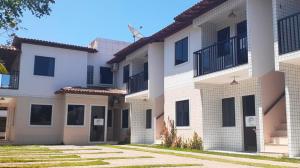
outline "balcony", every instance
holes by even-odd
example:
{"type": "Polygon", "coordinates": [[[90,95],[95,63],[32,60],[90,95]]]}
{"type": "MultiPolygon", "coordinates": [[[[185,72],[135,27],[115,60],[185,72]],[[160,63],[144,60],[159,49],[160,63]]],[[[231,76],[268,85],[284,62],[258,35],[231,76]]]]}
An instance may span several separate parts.
{"type": "Polygon", "coordinates": [[[0,89],[18,89],[19,85],[19,73],[17,72],[11,72],[13,73],[5,74],[0,74],[0,89]]]}
{"type": "Polygon", "coordinates": [[[218,42],[213,45],[210,46],[202,49],[198,51],[194,52],[194,77],[196,77],[208,74],[227,69],[248,63],[248,51],[247,36],[236,36],[234,37],[233,37],[228,40],[222,42],[218,42]]]}
{"type": "Polygon", "coordinates": [[[140,72],[142,73],[139,73],[133,76],[129,77],[128,83],[127,86],[128,94],[131,94],[143,91],[148,89],[148,77],[144,72],[140,72]]]}
{"type": "Polygon", "coordinates": [[[278,21],[278,31],[279,49],[279,54],[281,55],[300,50],[300,13],[297,13],[286,17],[279,20],[278,21]]]}

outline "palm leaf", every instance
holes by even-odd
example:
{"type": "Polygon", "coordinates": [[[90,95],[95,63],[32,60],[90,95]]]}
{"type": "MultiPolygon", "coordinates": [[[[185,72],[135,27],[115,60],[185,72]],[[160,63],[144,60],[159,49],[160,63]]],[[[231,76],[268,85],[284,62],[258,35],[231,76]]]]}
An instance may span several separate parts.
{"type": "Polygon", "coordinates": [[[8,72],[6,68],[3,63],[0,62],[0,74],[8,74],[8,72]]]}

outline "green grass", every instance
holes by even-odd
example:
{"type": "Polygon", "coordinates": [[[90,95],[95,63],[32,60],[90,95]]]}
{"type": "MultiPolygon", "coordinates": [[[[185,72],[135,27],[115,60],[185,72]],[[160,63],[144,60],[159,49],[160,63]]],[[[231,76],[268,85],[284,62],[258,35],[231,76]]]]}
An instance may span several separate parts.
{"type": "Polygon", "coordinates": [[[231,153],[218,152],[210,151],[205,151],[189,149],[177,148],[171,148],[165,147],[161,145],[153,145],[135,144],[131,144],[130,146],[148,147],[152,148],[161,149],[165,149],[177,151],[191,152],[198,153],[215,155],[232,157],[245,158],[251,159],[264,160],[280,162],[296,163],[300,163],[300,159],[284,157],[275,157],[256,155],[239,154],[231,153]]]}
{"type": "Polygon", "coordinates": [[[138,148],[131,147],[119,146],[105,145],[108,147],[114,148],[116,149],[131,150],[145,152],[160,154],[174,155],[175,156],[192,158],[197,159],[212,161],[218,162],[229,163],[233,164],[250,166],[266,168],[291,168],[287,166],[270,165],[272,164],[257,163],[251,162],[239,161],[224,159],[215,157],[201,156],[197,155],[187,154],[178,153],[170,151],[154,151],[138,148]]]}
{"type": "Polygon", "coordinates": [[[194,166],[200,167],[198,166],[204,166],[201,164],[167,164],[161,165],[163,164],[159,165],[161,164],[156,164],[152,165],[143,165],[137,166],[139,165],[135,166],[122,166],[117,168],[148,168],[163,167],[184,167],[187,166],[185,167],[194,166]]]}
{"type": "Polygon", "coordinates": [[[126,159],[136,159],[151,158],[155,158],[151,156],[133,156],[131,157],[114,157],[100,158],[103,160],[111,160],[126,159]]]}
{"type": "Polygon", "coordinates": [[[8,166],[11,168],[41,168],[58,167],[67,167],[84,166],[91,166],[102,165],[106,165],[110,163],[104,162],[105,161],[98,159],[100,160],[91,160],[79,162],[66,162],[54,163],[50,163],[32,164],[20,164],[12,166],[8,166]]]}

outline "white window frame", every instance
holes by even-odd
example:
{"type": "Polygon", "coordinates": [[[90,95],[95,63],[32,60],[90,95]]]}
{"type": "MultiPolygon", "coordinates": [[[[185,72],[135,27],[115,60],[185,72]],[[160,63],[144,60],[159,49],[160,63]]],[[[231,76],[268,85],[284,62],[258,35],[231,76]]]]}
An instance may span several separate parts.
{"type": "Polygon", "coordinates": [[[87,105],[85,104],[68,103],[67,102],[65,109],[66,112],[65,117],[65,126],[68,127],[85,127],[86,123],[86,112],[87,108],[86,110],[87,105]],[[68,122],[68,106],[71,105],[79,105],[84,106],[84,114],[83,125],[68,125],[67,120],[68,122]]]}

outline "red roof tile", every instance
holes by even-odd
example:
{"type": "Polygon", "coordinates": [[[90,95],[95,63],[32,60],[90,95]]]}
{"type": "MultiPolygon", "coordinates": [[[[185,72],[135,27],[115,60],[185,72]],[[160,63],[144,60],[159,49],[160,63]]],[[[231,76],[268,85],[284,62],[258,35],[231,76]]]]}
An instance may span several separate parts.
{"type": "Polygon", "coordinates": [[[53,47],[55,47],[59,48],[75,50],[89,52],[89,53],[93,53],[97,52],[97,50],[93,48],[86,47],[74,45],[61,43],[55,42],[45,41],[43,40],[33,39],[18,37],[16,36],[13,41],[12,45],[17,48],[19,49],[21,48],[21,44],[24,43],[38,45],[53,47]]]}
{"type": "Polygon", "coordinates": [[[127,55],[144,46],[150,43],[155,42],[160,42],[164,41],[165,38],[183,29],[192,24],[193,19],[194,19],[211,10],[221,4],[227,1],[228,0],[202,0],[202,1],[196,4],[179,15],[174,18],[175,22],[174,22],[156,33],[149,37],[145,38],[142,39],[132,44],[115,54],[115,57],[109,61],[107,62],[111,64],[119,62],[126,58],[127,55]]]}
{"type": "Polygon", "coordinates": [[[97,95],[114,96],[123,96],[127,93],[125,92],[127,91],[119,89],[105,88],[92,88],[74,87],[64,87],[54,93],[56,94],[74,94],[91,95],[97,95]]]}

